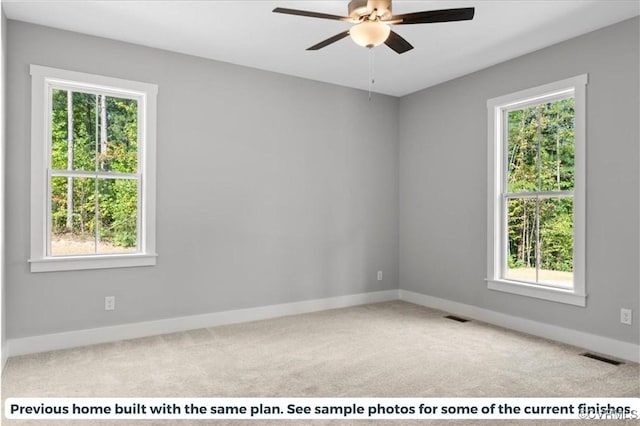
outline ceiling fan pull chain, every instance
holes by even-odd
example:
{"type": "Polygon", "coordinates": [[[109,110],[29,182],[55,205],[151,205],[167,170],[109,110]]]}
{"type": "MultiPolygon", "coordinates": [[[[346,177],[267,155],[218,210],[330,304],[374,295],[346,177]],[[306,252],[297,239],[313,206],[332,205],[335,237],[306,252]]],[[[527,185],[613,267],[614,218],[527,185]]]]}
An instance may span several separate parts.
{"type": "Polygon", "coordinates": [[[374,56],[373,48],[369,48],[369,73],[368,96],[368,100],[371,101],[372,95],[372,88],[375,83],[374,70],[374,56]]]}

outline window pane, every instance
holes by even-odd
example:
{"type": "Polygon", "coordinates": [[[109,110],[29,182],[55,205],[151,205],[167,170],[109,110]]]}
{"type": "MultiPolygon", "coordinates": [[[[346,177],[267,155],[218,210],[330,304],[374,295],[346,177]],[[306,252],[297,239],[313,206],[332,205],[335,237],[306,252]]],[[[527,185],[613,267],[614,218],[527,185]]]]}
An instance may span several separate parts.
{"type": "Polygon", "coordinates": [[[508,126],[506,138],[507,142],[507,191],[512,193],[517,192],[566,190],[572,190],[574,185],[574,99],[570,98],[541,104],[513,111],[507,113],[507,122],[508,126]]]}
{"type": "Polygon", "coordinates": [[[508,133],[507,135],[507,150],[508,180],[507,191],[512,193],[517,192],[537,191],[537,146],[535,138],[537,126],[538,126],[536,108],[527,108],[518,110],[507,112],[508,133]]]}
{"type": "Polygon", "coordinates": [[[134,100],[56,89],[52,89],[51,141],[51,162],[53,170],[73,170],[92,171],[97,170],[104,172],[137,173],[138,152],[137,125],[138,103],[134,100]],[[74,130],[70,136],[68,131],[70,127],[74,130]],[[68,150],[69,144],[72,144],[72,153],[68,150]],[[71,99],[67,96],[71,92],[71,99]]]}
{"type": "Polygon", "coordinates": [[[569,285],[573,283],[573,198],[540,199],[540,258],[539,281],[542,282],[569,285]]]}
{"type": "Polygon", "coordinates": [[[92,94],[76,92],[73,92],[73,106],[72,110],[73,130],[73,170],[94,171],[96,166],[96,141],[99,136],[99,127],[97,111],[98,111],[97,96],[92,94]]]}
{"type": "Polygon", "coordinates": [[[105,101],[106,115],[101,116],[107,121],[106,134],[101,135],[100,159],[99,166],[102,171],[111,171],[125,173],[137,173],[137,156],[138,152],[137,135],[137,101],[128,99],[109,97],[105,97],[105,101]],[[101,139],[106,135],[106,139],[101,139]]]}
{"type": "Polygon", "coordinates": [[[571,98],[545,104],[542,118],[544,123],[543,130],[540,136],[541,191],[573,190],[574,184],[574,99],[571,98]]]}
{"type": "Polygon", "coordinates": [[[507,261],[505,278],[523,281],[536,282],[536,200],[531,198],[524,198],[522,199],[512,199],[508,200],[507,216],[507,261]]]}
{"type": "Polygon", "coordinates": [[[52,90],[51,145],[51,163],[53,169],[64,170],[68,168],[68,118],[67,109],[68,103],[67,90],[54,89],[52,90]]]}
{"type": "Polygon", "coordinates": [[[51,256],[57,256],[91,254],[95,254],[95,179],[91,178],[65,177],[52,177],[51,220],[51,256]]]}
{"type": "Polygon", "coordinates": [[[120,253],[137,252],[138,234],[137,230],[138,220],[137,207],[138,201],[138,181],[131,179],[100,179],[98,183],[99,199],[99,237],[98,253],[120,253]]]}
{"type": "Polygon", "coordinates": [[[77,255],[103,253],[124,253],[137,252],[138,240],[138,217],[137,213],[138,193],[137,180],[119,179],[97,179],[92,178],[64,177],[52,177],[51,256],[77,255]],[[96,218],[96,192],[98,196],[98,214],[96,218]]]}

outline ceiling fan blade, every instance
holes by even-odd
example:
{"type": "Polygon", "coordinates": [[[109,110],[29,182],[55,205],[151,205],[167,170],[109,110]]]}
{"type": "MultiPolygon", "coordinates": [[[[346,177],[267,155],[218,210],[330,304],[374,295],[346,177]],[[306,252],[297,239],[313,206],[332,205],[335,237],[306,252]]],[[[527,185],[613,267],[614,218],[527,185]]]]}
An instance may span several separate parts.
{"type": "Polygon", "coordinates": [[[474,18],[475,8],[468,8],[446,9],[411,13],[393,16],[388,20],[393,21],[398,20],[401,22],[393,22],[397,25],[417,24],[447,22],[470,20],[474,18]]]}
{"type": "Polygon", "coordinates": [[[413,46],[402,37],[393,31],[391,31],[389,36],[385,42],[385,44],[397,53],[401,54],[413,49],[413,46]]]}
{"type": "Polygon", "coordinates": [[[321,42],[306,49],[307,50],[318,50],[331,44],[344,38],[349,35],[349,30],[343,32],[333,36],[321,42]]]}
{"type": "Polygon", "coordinates": [[[345,17],[341,16],[322,13],[294,9],[282,8],[278,7],[273,10],[274,13],[278,13],[309,17],[319,18],[324,19],[337,20],[350,22],[354,20],[350,17],[345,17]]]}

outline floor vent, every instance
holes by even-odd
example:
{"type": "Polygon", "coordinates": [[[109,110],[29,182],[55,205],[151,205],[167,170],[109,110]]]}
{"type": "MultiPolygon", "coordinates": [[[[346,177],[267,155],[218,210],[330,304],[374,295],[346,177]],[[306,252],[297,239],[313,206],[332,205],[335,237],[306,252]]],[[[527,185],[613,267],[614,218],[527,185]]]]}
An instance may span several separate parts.
{"type": "Polygon", "coordinates": [[[608,358],[602,356],[587,352],[582,354],[581,355],[586,357],[604,362],[610,364],[615,365],[619,365],[623,364],[623,362],[608,358]]]}
{"type": "Polygon", "coordinates": [[[460,322],[465,323],[463,322],[467,322],[470,320],[453,315],[446,315],[445,318],[460,322]]]}

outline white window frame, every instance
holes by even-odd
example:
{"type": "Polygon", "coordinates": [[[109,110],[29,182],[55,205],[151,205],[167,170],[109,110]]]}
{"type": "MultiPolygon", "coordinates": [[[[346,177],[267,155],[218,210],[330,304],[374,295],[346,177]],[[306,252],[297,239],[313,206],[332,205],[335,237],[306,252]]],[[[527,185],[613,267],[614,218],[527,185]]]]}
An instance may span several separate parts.
{"type": "Polygon", "coordinates": [[[35,65],[30,65],[30,72],[32,79],[31,120],[31,158],[30,265],[31,272],[40,272],[147,266],[156,265],[155,229],[156,225],[156,112],[157,85],[152,84],[35,65]],[[49,176],[51,167],[51,90],[55,87],[122,97],[138,100],[138,163],[139,201],[138,251],[134,253],[103,254],[66,256],[48,256],[48,248],[51,229],[49,176]]]}
{"type": "Polygon", "coordinates": [[[488,231],[487,246],[487,285],[489,289],[579,306],[586,307],[585,268],[585,199],[586,97],[587,73],[578,76],[487,100],[488,116],[488,208],[487,227],[488,231]],[[575,138],[574,157],[574,188],[573,192],[574,208],[574,255],[573,288],[568,288],[510,280],[505,278],[506,260],[506,204],[504,195],[505,185],[506,162],[504,152],[504,112],[511,110],[541,103],[550,100],[566,98],[572,92],[575,104],[574,131],[575,138]]]}

